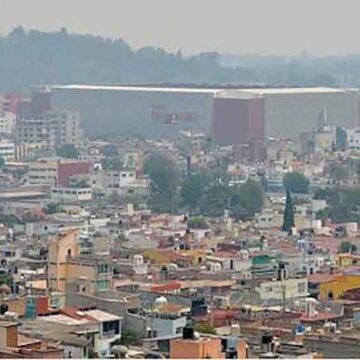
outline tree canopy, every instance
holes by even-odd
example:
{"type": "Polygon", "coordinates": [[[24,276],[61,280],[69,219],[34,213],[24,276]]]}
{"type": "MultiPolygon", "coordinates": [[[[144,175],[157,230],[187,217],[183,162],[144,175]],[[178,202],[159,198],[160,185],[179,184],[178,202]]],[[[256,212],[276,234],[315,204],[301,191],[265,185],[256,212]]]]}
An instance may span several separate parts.
{"type": "Polygon", "coordinates": [[[204,194],[205,189],[208,184],[208,179],[207,175],[203,172],[198,172],[198,173],[191,175],[184,180],[182,184],[181,191],[181,205],[187,208],[191,212],[195,211],[199,208],[201,199],[204,194]]]}
{"type": "Polygon", "coordinates": [[[286,197],[286,201],[285,205],[283,221],[282,230],[283,231],[289,232],[295,225],[294,216],[294,209],[291,195],[289,190],[287,190],[286,197]]]}
{"type": "Polygon", "coordinates": [[[178,171],[174,163],[165,155],[158,153],[152,153],[146,158],[144,166],[144,170],[151,180],[151,194],[150,205],[156,210],[162,212],[174,212],[177,208],[179,177],[178,171]]]}
{"type": "Polygon", "coordinates": [[[198,229],[206,229],[209,227],[206,221],[203,217],[192,217],[194,218],[190,218],[187,223],[189,228],[198,229]]]}
{"type": "Polygon", "coordinates": [[[105,171],[120,171],[123,167],[123,163],[121,159],[117,156],[113,157],[106,157],[102,162],[102,166],[105,171]]]}
{"type": "Polygon", "coordinates": [[[224,67],[219,64],[219,56],[215,53],[205,53],[190,57],[183,57],[181,52],[171,53],[162,49],[148,46],[137,50],[132,49],[124,40],[120,39],[115,40],[103,38],[98,36],[71,34],[65,29],[53,33],[34,30],[26,31],[21,27],[17,27],[6,37],[0,37],[0,89],[7,91],[27,91],[32,84],[67,83],[127,83],[131,84],[148,83],[196,83],[200,84],[221,82],[226,83],[245,80],[244,73],[241,69],[236,69],[229,67],[224,67]]]}
{"type": "Polygon", "coordinates": [[[321,212],[317,214],[317,218],[330,218],[333,222],[337,223],[348,222],[360,222],[360,188],[344,189],[340,189],[335,189],[319,190],[314,196],[315,199],[323,199],[327,201],[328,207],[321,212]]]}
{"type": "Polygon", "coordinates": [[[298,172],[289,172],[284,176],[283,181],[284,186],[286,190],[289,190],[294,193],[307,193],[309,188],[309,182],[307,178],[302,174],[298,172]]]}
{"type": "Polygon", "coordinates": [[[119,152],[117,146],[114,144],[108,144],[103,148],[102,152],[105,157],[115,157],[119,155],[119,152]]]}
{"type": "Polygon", "coordinates": [[[216,329],[211,324],[207,323],[197,323],[195,326],[195,331],[200,332],[198,333],[209,334],[215,335],[216,333],[216,329]]]}
{"type": "Polygon", "coordinates": [[[10,286],[12,285],[13,280],[11,275],[7,274],[0,274],[0,285],[5,285],[3,284],[10,286]]]}
{"type": "Polygon", "coordinates": [[[260,211],[263,205],[263,192],[261,186],[254,182],[250,181],[241,186],[230,187],[226,185],[217,184],[209,186],[204,193],[200,205],[201,213],[208,216],[223,216],[225,209],[229,210],[232,216],[239,220],[243,220],[252,217],[255,213],[260,211]]]}
{"type": "Polygon", "coordinates": [[[57,213],[61,211],[61,206],[58,204],[54,203],[50,203],[43,207],[42,210],[45,214],[53,214],[57,213]]]}
{"type": "Polygon", "coordinates": [[[330,175],[336,182],[340,182],[342,180],[346,179],[349,173],[349,170],[345,165],[341,164],[332,163],[329,170],[330,174],[330,175]]]}
{"type": "Polygon", "coordinates": [[[76,159],[78,157],[79,153],[79,152],[76,147],[72,144],[64,144],[66,145],[62,145],[59,149],[58,147],[57,154],[58,156],[66,158],[72,158],[76,159]]]}
{"type": "Polygon", "coordinates": [[[342,241],[339,247],[338,252],[339,253],[350,253],[355,254],[357,251],[357,246],[349,241],[342,241]]]}

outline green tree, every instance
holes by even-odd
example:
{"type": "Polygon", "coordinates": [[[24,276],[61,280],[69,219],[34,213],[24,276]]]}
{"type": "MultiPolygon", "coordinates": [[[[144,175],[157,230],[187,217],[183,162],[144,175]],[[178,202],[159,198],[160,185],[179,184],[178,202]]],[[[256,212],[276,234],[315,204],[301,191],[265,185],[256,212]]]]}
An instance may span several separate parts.
{"type": "Polygon", "coordinates": [[[343,180],[346,179],[349,173],[349,168],[348,170],[347,166],[341,164],[331,163],[329,171],[330,173],[331,178],[335,180],[338,183],[343,180]]]}
{"type": "Polygon", "coordinates": [[[122,160],[118,157],[108,157],[102,160],[102,166],[105,171],[119,171],[123,168],[123,164],[122,160]]]}
{"type": "Polygon", "coordinates": [[[255,215],[254,214],[260,211],[263,205],[263,191],[260,184],[250,181],[243,185],[243,186],[231,188],[230,209],[233,216],[238,220],[243,220],[251,218],[255,215]]]}
{"type": "Polygon", "coordinates": [[[40,220],[39,216],[29,211],[28,211],[24,213],[22,217],[22,221],[23,223],[32,222],[39,222],[40,220]]]}
{"type": "Polygon", "coordinates": [[[355,244],[353,244],[349,241],[342,241],[338,249],[338,253],[351,253],[353,254],[357,252],[357,248],[355,244]]]}
{"type": "Polygon", "coordinates": [[[330,207],[326,207],[323,209],[319,210],[316,214],[316,219],[323,220],[323,221],[331,217],[331,209],[330,207]]]}
{"type": "Polygon", "coordinates": [[[209,334],[216,335],[216,330],[211,324],[207,323],[197,323],[194,328],[197,332],[205,334],[209,334]]]}
{"type": "Polygon", "coordinates": [[[291,192],[298,193],[307,193],[309,188],[309,182],[307,178],[302,174],[298,172],[289,172],[284,176],[283,180],[283,184],[286,190],[290,190],[291,192]]]}
{"type": "Polygon", "coordinates": [[[189,228],[198,229],[206,229],[209,227],[206,221],[203,217],[193,217],[188,220],[187,224],[189,228]]]}
{"type": "Polygon", "coordinates": [[[203,173],[197,173],[192,175],[185,179],[182,185],[180,193],[181,197],[181,205],[187,207],[190,211],[194,211],[198,209],[201,200],[204,194],[207,183],[207,176],[203,173]]]}
{"type": "Polygon", "coordinates": [[[346,130],[342,127],[341,126],[337,126],[336,129],[336,148],[343,151],[346,148],[347,136],[346,130]]]}
{"type": "Polygon", "coordinates": [[[5,161],[3,157],[1,155],[0,158],[0,169],[4,168],[5,166],[5,161]]]}
{"type": "Polygon", "coordinates": [[[3,284],[10,286],[12,285],[13,280],[11,275],[3,273],[4,274],[0,274],[0,285],[5,285],[3,284]]]}
{"type": "Polygon", "coordinates": [[[116,341],[114,344],[115,345],[133,346],[140,345],[141,343],[141,341],[139,337],[135,332],[129,329],[125,329],[122,333],[121,335],[121,339],[116,341]]]}
{"type": "Polygon", "coordinates": [[[151,195],[150,204],[153,209],[162,212],[173,212],[176,210],[176,206],[179,181],[179,176],[177,168],[169,158],[159,153],[152,153],[146,160],[144,166],[145,173],[148,175],[151,181],[151,195]]]}
{"type": "Polygon", "coordinates": [[[57,155],[64,158],[72,158],[76,159],[79,155],[79,152],[76,147],[72,144],[64,144],[66,145],[62,145],[57,151],[57,155]]]}
{"type": "Polygon", "coordinates": [[[88,181],[84,178],[79,178],[81,179],[78,179],[74,181],[72,181],[71,186],[71,187],[78,188],[85,188],[89,187],[89,185],[88,181]]]}
{"type": "Polygon", "coordinates": [[[207,216],[219,217],[223,215],[225,209],[229,208],[230,204],[230,191],[228,187],[224,185],[217,184],[209,187],[206,190],[200,204],[201,213],[207,216]]]}
{"type": "Polygon", "coordinates": [[[54,203],[50,203],[43,207],[42,210],[45,214],[53,214],[57,213],[61,211],[61,206],[58,204],[54,203]]]}
{"type": "Polygon", "coordinates": [[[118,147],[114,144],[108,144],[103,148],[102,153],[105,157],[115,157],[119,155],[118,147]]]}
{"type": "Polygon", "coordinates": [[[282,229],[282,231],[290,232],[291,228],[295,226],[294,215],[294,211],[292,199],[291,195],[289,190],[287,190],[286,195],[286,200],[284,214],[282,229]]]}

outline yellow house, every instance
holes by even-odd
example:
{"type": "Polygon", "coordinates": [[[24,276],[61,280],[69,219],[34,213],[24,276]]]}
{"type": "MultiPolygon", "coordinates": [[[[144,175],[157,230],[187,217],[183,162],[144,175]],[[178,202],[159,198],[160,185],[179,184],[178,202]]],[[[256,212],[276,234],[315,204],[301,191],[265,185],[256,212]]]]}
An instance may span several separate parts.
{"type": "Polygon", "coordinates": [[[352,266],[360,266],[360,255],[356,255],[348,253],[344,253],[342,254],[338,254],[337,259],[337,263],[339,267],[340,268],[344,268],[352,266]]]}
{"type": "Polygon", "coordinates": [[[192,249],[188,250],[184,250],[178,252],[181,256],[189,258],[192,266],[201,265],[205,264],[207,259],[207,256],[205,251],[204,250],[196,249],[192,249]]]}
{"type": "Polygon", "coordinates": [[[360,275],[352,274],[340,274],[338,275],[334,275],[332,279],[326,282],[320,283],[320,287],[319,300],[332,300],[339,299],[346,291],[357,288],[360,288],[360,275]]]}

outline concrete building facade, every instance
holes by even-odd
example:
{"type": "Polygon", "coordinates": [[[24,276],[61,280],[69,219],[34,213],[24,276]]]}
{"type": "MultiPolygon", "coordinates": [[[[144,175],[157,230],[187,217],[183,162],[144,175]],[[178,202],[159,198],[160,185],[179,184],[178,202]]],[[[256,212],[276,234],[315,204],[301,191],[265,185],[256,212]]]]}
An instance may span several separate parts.
{"type": "Polygon", "coordinates": [[[157,138],[162,137],[174,138],[181,130],[199,130],[211,135],[216,142],[223,145],[250,144],[264,137],[297,137],[300,133],[313,130],[326,107],[328,125],[354,126],[359,123],[358,91],[353,89],[317,88],[216,88],[128,86],[98,86],[76,85],[58,86],[50,86],[51,94],[51,107],[56,111],[67,109],[80,112],[82,118],[87,120],[82,124],[90,135],[118,134],[135,135],[157,138]]]}

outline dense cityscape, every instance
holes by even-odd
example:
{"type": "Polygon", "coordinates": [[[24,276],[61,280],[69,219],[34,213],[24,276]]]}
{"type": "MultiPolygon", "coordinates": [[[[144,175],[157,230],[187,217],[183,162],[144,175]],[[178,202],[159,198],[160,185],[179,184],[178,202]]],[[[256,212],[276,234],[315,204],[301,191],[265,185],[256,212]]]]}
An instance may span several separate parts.
{"type": "Polygon", "coordinates": [[[360,358],[360,80],[357,76],[359,57],[312,58],[305,53],[291,59],[222,55],[209,52],[190,56],[147,47],[135,51],[124,41],[70,33],[65,27],[56,32],[28,31],[18,25],[6,36],[0,35],[0,358],[247,359],[301,359],[360,358]]]}

